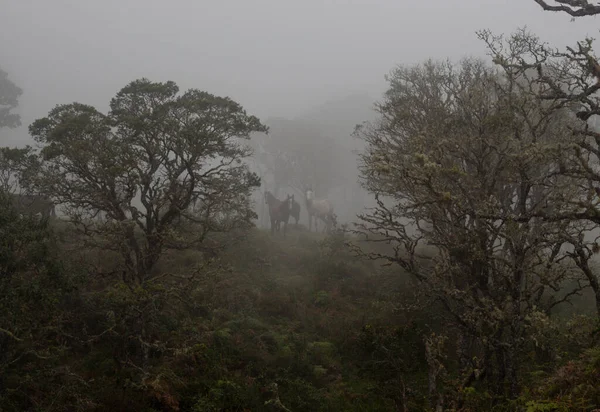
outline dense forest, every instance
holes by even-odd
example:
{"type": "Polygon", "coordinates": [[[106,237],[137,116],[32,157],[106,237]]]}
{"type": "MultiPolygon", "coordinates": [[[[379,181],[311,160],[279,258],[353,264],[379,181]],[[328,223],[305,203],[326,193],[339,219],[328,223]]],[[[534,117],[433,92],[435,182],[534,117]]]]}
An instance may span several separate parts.
{"type": "MultiPolygon", "coordinates": [[[[337,100],[293,119],[259,119],[231,98],[192,88],[183,91],[175,82],[137,78],[115,92],[105,111],[84,103],[59,104],[27,127],[35,145],[0,148],[0,411],[600,411],[600,276],[596,258],[600,251],[600,130],[594,121],[600,114],[600,67],[590,38],[558,50],[523,28],[506,37],[484,29],[476,34],[487,50],[488,58],[467,57],[457,61],[434,59],[394,68],[387,77],[388,89],[376,103],[361,94],[337,100]]],[[[0,130],[22,126],[16,109],[24,92],[8,73],[0,69],[0,130]]],[[[543,11],[569,14],[575,18],[600,14],[600,8],[585,1],[536,1],[543,11]]]]}

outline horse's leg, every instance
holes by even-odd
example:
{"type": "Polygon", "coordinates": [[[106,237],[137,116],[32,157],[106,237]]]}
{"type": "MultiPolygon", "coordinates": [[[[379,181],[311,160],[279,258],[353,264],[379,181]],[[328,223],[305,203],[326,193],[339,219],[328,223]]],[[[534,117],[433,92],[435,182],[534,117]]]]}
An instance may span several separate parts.
{"type": "Polygon", "coordinates": [[[320,216],[320,218],[324,225],[322,231],[322,233],[324,233],[328,232],[329,224],[329,223],[326,217],[322,216],[320,216]]]}

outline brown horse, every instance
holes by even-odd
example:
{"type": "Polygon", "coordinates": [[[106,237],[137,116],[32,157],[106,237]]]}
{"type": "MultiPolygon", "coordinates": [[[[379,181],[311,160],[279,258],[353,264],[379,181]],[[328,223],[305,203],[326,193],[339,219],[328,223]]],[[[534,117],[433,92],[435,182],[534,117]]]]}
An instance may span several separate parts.
{"type": "MultiPolygon", "coordinates": [[[[336,219],[333,212],[333,207],[327,199],[315,199],[313,190],[309,188],[305,191],[306,202],[309,221],[309,231],[311,231],[313,217],[321,219],[325,225],[323,231],[329,231],[332,225],[336,223],[336,219]]],[[[317,220],[315,220],[315,230],[317,230],[317,220]]]]}
{"type": "Polygon", "coordinates": [[[294,195],[292,195],[292,203],[290,212],[290,216],[292,216],[295,220],[295,226],[298,226],[298,221],[299,223],[301,209],[300,204],[293,199],[294,195]]]}
{"type": "Polygon", "coordinates": [[[269,212],[271,224],[271,232],[273,235],[275,231],[279,231],[281,222],[285,223],[284,224],[283,234],[285,238],[287,225],[290,215],[291,205],[293,202],[293,195],[288,195],[285,201],[278,200],[274,196],[270,191],[265,191],[265,202],[269,207],[269,212]]]}

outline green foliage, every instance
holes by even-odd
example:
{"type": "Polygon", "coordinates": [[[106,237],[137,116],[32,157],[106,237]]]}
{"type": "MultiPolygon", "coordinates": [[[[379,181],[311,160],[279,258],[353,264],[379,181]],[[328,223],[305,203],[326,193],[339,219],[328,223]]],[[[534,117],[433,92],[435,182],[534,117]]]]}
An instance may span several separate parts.
{"type": "MultiPolygon", "coordinates": [[[[120,392],[127,395],[129,407],[143,409],[155,404],[168,411],[175,404],[182,410],[264,410],[266,399],[263,389],[272,382],[278,382],[281,402],[292,410],[389,410],[393,402],[389,393],[374,390],[377,384],[361,385],[361,364],[371,357],[368,353],[358,351],[356,338],[365,315],[364,310],[353,303],[354,295],[336,292],[336,280],[328,275],[329,270],[316,270],[327,261],[345,262],[350,271],[343,276],[348,284],[364,282],[362,278],[373,271],[372,265],[347,255],[333,257],[322,255],[315,237],[292,233],[283,243],[255,230],[245,233],[245,241],[226,248],[220,256],[221,268],[214,276],[198,277],[186,299],[170,303],[168,297],[146,288],[132,290],[123,283],[110,287],[103,293],[93,295],[87,322],[88,338],[96,336],[93,350],[84,355],[86,375],[103,376],[103,388],[110,388],[119,381],[120,392]],[[157,308],[171,308],[145,312],[151,322],[153,341],[166,343],[151,349],[148,369],[150,376],[140,382],[137,368],[121,359],[141,360],[139,350],[132,343],[140,324],[132,321],[132,316],[151,302],[157,308]],[[330,295],[329,308],[319,307],[312,299],[320,289],[330,295]],[[185,302],[193,303],[198,310],[189,308],[185,302]],[[284,253],[291,248],[296,254],[284,253]],[[344,354],[342,348],[355,354],[344,354]]],[[[182,274],[196,264],[189,252],[167,252],[166,259],[169,268],[176,266],[182,274]]],[[[99,405],[117,407],[109,398],[109,389],[90,394],[99,405]]],[[[338,266],[338,274],[343,275],[343,266],[338,266]]]]}
{"type": "Polygon", "coordinates": [[[597,383],[600,378],[600,347],[594,347],[582,352],[579,358],[568,362],[554,371],[550,376],[543,380],[536,390],[528,396],[535,399],[528,403],[538,408],[543,407],[548,408],[552,407],[556,409],[533,409],[531,410],[585,411],[600,407],[600,390],[597,383]]]}
{"type": "Polygon", "coordinates": [[[41,409],[50,406],[52,399],[42,394],[56,392],[56,402],[75,407],[78,401],[82,405],[87,403],[86,395],[76,396],[83,388],[79,376],[71,372],[68,366],[69,348],[73,345],[72,334],[77,322],[76,313],[78,306],[77,287],[81,282],[73,276],[76,272],[60,263],[54,239],[47,222],[26,217],[20,218],[4,193],[0,193],[0,400],[0,409],[8,411],[20,411],[34,406],[41,409]]]}
{"type": "MultiPolygon", "coordinates": [[[[241,405],[246,405],[250,398],[256,397],[256,393],[249,393],[247,389],[234,382],[226,380],[218,380],[205,396],[200,397],[191,410],[200,412],[209,411],[238,410],[241,405]]],[[[251,402],[256,405],[257,402],[251,402]]]]}
{"type": "MultiPolygon", "coordinates": [[[[8,389],[20,388],[18,392],[1,392],[0,405],[6,410],[23,410],[34,401],[40,405],[54,404],[72,410],[215,410],[267,410],[265,403],[271,398],[267,386],[278,382],[280,402],[291,410],[391,411],[404,404],[411,410],[427,410],[427,365],[422,337],[432,328],[444,328],[431,307],[406,309],[394,304],[412,300],[406,276],[352,256],[337,238],[292,231],[285,240],[275,239],[256,229],[242,234],[229,233],[219,240],[228,244],[212,264],[204,265],[202,250],[168,251],[163,262],[156,268],[158,272],[197,273],[198,267],[203,268],[184,289],[167,282],[152,282],[132,288],[124,282],[87,276],[85,285],[65,276],[90,255],[88,250],[75,250],[65,256],[54,277],[37,275],[40,282],[13,283],[1,301],[4,309],[1,326],[23,341],[19,343],[6,337],[0,340],[7,362],[33,349],[46,360],[29,354],[5,370],[1,383],[8,389]],[[141,335],[148,345],[147,360],[138,342],[141,335]],[[314,299],[317,295],[327,296],[327,306],[314,299]],[[64,388],[55,401],[52,391],[59,387],[64,388]],[[20,305],[28,310],[18,312],[10,309],[20,305]]],[[[550,380],[551,364],[544,365],[548,372],[532,374],[530,387],[544,386],[545,390],[523,396],[515,405],[493,397],[476,384],[463,390],[463,411],[488,410],[499,411],[526,410],[526,402],[555,402],[559,405],[589,405],[594,393],[589,390],[579,392],[569,385],[572,400],[555,401],[556,386],[566,393],[565,381],[550,380]]],[[[40,239],[58,239],[35,233],[45,227],[33,220],[19,220],[7,215],[3,225],[19,239],[27,239],[32,251],[22,256],[22,243],[6,248],[3,260],[24,271],[31,261],[45,262],[54,246],[71,247],[71,243],[43,243],[40,239]],[[24,230],[30,224],[33,231],[24,230]]],[[[574,344],[566,338],[557,342],[556,352],[568,356],[564,348],[574,344]]],[[[544,322],[537,327],[537,338],[546,342],[553,335],[542,329],[544,322]]],[[[575,376],[594,376],[594,362],[583,361],[592,366],[575,376]]],[[[554,335],[571,326],[562,323],[555,325],[554,335]]],[[[73,229],[56,226],[56,231],[73,229]]]]}
{"type": "Polygon", "coordinates": [[[329,294],[325,291],[321,290],[316,293],[314,300],[315,305],[319,306],[320,307],[327,306],[327,305],[329,301],[329,294]]]}
{"type": "Polygon", "coordinates": [[[536,402],[538,401],[529,401],[526,405],[526,412],[552,412],[567,411],[567,409],[561,408],[558,404],[554,402],[544,401],[536,402]]]}

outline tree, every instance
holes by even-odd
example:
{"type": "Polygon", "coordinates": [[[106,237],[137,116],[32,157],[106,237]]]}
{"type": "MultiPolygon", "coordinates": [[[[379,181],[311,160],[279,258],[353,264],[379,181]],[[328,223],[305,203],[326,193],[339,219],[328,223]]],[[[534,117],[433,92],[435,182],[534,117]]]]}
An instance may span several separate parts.
{"type": "Polygon", "coordinates": [[[248,171],[242,160],[250,154],[250,150],[236,141],[236,137],[247,138],[251,132],[267,130],[256,117],[247,115],[240,105],[231,100],[193,89],[178,96],[179,89],[174,82],[155,83],[143,79],[134,81],[119,91],[110,104],[110,112],[105,115],[90,106],[77,103],[56,106],[46,118],[36,120],[30,127],[30,133],[42,146],[43,165],[35,183],[37,188],[68,207],[67,213],[73,223],[84,230],[94,243],[121,254],[123,281],[128,284],[142,284],[152,276],[152,269],[170,240],[174,240],[170,233],[177,219],[184,218],[200,225],[200,233],[194,241],[200,242],[208,232],[222,230],[250,221],[253,216],[248,200],[250,190],[259,184],[257,177],[248,171]],[[105,212],[107,224],[91,224],[86,219],[99,211],[105,212]],[[194,215],[187,211],[194,202],[200,205],[200,211],[194,215]],[[144,235],[140,240],[138,230],[144,235]]]}
{"type": "MultiPolygon", "coordinates": [[[[587,222],[596,227],[600,224],[598,181],[600,183],[600,172],[597,167],[600,161],[600,130],[593,122],[600,113],[600,98],[596,95],[600,87],[600,67],[593,53],[592,40],[588,39],[582,42],[578,42],[576,47],[567,47],[565,52],[556,50],[541,42],[538,37],[521,30],[512,37],[524,47],[510,49],[506,48],[501,36],[492,36],[489,32],[483,34],[482,38],[487,44],[495,63],[507,72],[534,70],[538,73],[537,80],[538,88],[529,90],[530,98],[543,100],[547,113],[558,113],[568,110],[576,121],[570,122],[562,137],[562,163],[559,173],[569,178],[573,185],[579,188],[579,193],[567,199],[559,200],[563,207],[536,212],[539,218],[557,221],[587,222]]],[[[596,242],[582,242],[578,237],[564,236],[573,248],[571,256],[576,264],[580,267],[595,295],[597,312],[600,320],[600,280],[597,275],[590,267],[590,260],[599,250],[596,242]]]]}
{"type": "MultiPolygon", "coordinates": [[[[561,247],[566,243],[565,234],[576,238],[586,229],[584,224],[536,218],[535,212],[550,207],[561,210],[566,199],[576,196],[579,190],[569,178],[556,174],[564,152],[561,140],[571,119],[566,114],[547,110],[543,102],[525,91],[538,87],[536,77],[513,71],[498,72],[480,60],[466,59],[456,66],[448,62],[429,62],[410,68],[398,67],[388,78],[390,85],[383,102],[376,106],[380,115],[377,121],[357,128],[356,135],[365,141],[367,148],[361,157],[360,171],[363,185],[377,199],[377,206],[359,217],[356,232],[372,242],[384,242],[392,245],[391,253],[358,248],[359,253],[374,259],[385,259],[411,273],[433,300],[441,303],[449,315],[448,332],[457,335],[457,354],[461,368],[461,387],[485,382],[493,392],[514,397],[518,394],[520,356],[527,341],[528,319],[541,309],[548,310],[559,302],[548,299],[548,290],[558,290],[565,280],[577,274],[560,262],[567,257],[561,247]]],[[[522,46],[516,38],[512,40],[513,49],[522,46]]]]}
{"type": "Polygon", "coordinates": [[[591,16],[600,14],[600,6],[591,4],[588,0],[554,0],[552,5],[551,3],[544,0],[533,0],[538,4],[546,11],[563,12],[568,14],[575,18],[576,17],[591,16]]]}
{"type": "Polygon", "coordinates": [[[22,90],[17,86],[8,78],[8,74],[0,68],[0,128],[4,127],[13,128],[21,126],[20,117],[18,114],[11,113],[12,110],[18,106],[18,99],[22,94],[22,90]]]}
{"type": "Polygon", "coordinates": [[[113,356],[119,371],[127,365],[140,373],[140,385],[150,375],[150,353],[158,348],[158,330],[169,315],[163,312],[173,310],[168,301],[175,299],[185,301],[194,285],[193,280],[204,268],[179,274],[176,267],[169,273],[157,273],[156,264],[167,249],[201,247],[208,234],[250,226],[255,215],[250,205],[250,191],[261,183],[242,161],[252,152],[243,142],[252,132],[268,130],[256,117],[248,115],[240,105],[227,97],[219,97],[193,88],[179,95],[179,87],[172,81],[160,83],[139,78],[122,88],[110,102],[110,110],[106,115],[91,106],[78,103],[57,106],[44,118],[36,120],[28,130],[41,146],[39,167],[30,182],[31,186],[65,207],[65,214],[76,232],[70,235],[90,253],[90,248],[102,251],[105,262],[97,280],[105,285],[99,302],[111,316],[104,331],[97,331],[118,354],[113,356]],[[95,218],[100,211],[106,217],[101,221],[95,218]],[[186,223],[181,231],[180,221],[186,223]]]}

